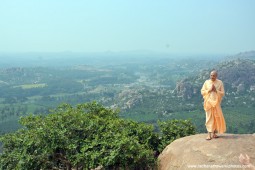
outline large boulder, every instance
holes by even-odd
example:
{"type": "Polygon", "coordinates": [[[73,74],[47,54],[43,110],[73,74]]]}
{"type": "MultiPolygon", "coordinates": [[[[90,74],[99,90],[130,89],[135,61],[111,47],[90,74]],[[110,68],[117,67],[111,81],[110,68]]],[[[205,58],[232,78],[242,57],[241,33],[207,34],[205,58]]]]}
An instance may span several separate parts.
{"type": "Polygon", "coordinates": [[[239,160],[240,154],[247,154],[250,158],[250,162],[255,166],[255,134],[225,134],[219,135],[219,138],[215,138],[211,140],[205,140],[207,134],[198,134],[195,135],[184,137],[176,140],[166,147],[163,151],[159,156],[159,170],[174,170],[197,169],[201,170],[206,169],[241,169],[243,168],[239,160]]]}

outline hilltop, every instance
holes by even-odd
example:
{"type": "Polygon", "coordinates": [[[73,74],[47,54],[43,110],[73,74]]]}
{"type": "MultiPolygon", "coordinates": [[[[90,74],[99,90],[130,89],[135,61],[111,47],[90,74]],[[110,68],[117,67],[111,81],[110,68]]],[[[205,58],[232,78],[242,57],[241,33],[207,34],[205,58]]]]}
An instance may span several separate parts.
{"type": "Polygon", "coordinates": [[[250,162],[255,165],[255,159],[254,155],[255,151],[255,134],[242,134],[244,135],[236,134],[224,134],[219,137],[221,138],[213,139],[210,141],[205,140],[206,134],[198,134],[196,135],[188,136],[176,140],[166,147],[160,155],[159,158],[159,170],[174,170],[197,169],[217,169],[217,167],[221,169],[230,169],[241,168],[241,164],[239,161],[239,154],[247,154],[250,158],[250,162]]]}
{"type": "Polygon", "coordinates": [[[241,59],[253,59],[254,61],[255,57],[255,51],[253,50],[251,51],[249,51],[241,52],[235,55],[231,55],[226,57],[226,60],[241,59]]]}

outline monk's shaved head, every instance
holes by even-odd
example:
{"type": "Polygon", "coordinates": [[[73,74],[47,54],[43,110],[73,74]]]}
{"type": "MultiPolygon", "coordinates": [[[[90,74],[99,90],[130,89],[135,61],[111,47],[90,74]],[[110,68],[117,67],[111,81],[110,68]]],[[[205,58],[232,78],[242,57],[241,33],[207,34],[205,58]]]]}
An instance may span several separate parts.
{"type": "Polygon", "coordinates": [[[217,78],[218,74],[216,70],[212,70],[214,71],[211,71],[210,75],[210,79],[213,81],[215,81],[217,78]]]}
{"type": "Polygon", "coordinates": [[[212,73],[218,75],[218,74],[216,70],[212,70],[211,73],[212,75],[212,73]]]}

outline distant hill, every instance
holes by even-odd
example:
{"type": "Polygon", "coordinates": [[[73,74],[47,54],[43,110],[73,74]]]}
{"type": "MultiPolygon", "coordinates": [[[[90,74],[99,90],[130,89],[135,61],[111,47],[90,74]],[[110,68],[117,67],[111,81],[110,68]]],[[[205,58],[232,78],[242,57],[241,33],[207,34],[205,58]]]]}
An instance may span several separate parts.
{"type": "Polygon", "coordinates": [[[227,56],[226,58],[227,60],[240,59],[255,59],[255,51],[247,51],[245,52],[241,52],[235,55],[227,56]]]}
{"type": "MultiPolygon", "coordinates": [[[[250,59],[239,59],[241,58],[231,60],[227,60],[220,63],[213,68],[206,69],[201,71],[198,75],[184,79],[176,83],[176,92],[181,96],[188,98],[192,97],[192,95],[196,95],[197,92],[201,89],[202,85],[205,80],[209,79],[209,75],[211,70],[214,69],[218,70],[219,79],[221,79],[224,83],[225,88],[226,92],[231,93],[248,93],[255,92],[255,58],[254,56],[254,60],[250,59]]],[[[255,51],[254,54],[255,56],[255,51]]]]}
{"type": "MultiPolygon", "coordinates": [[[[216,66],[215,69],[218,70],[219,78],[219,79],[223,80],[224,83],[230,92],[236,92],[240,93],[241,92],[245,92],[254,91],[255,85],[255,60],[245,59],[235,59],[235,60],[223,62],[216,66]]],[[[201,74],[203,75],[197,78],[202,80],[207,74],[207,77],[209,77],[209,73],[208,71],[201,74]]]]}

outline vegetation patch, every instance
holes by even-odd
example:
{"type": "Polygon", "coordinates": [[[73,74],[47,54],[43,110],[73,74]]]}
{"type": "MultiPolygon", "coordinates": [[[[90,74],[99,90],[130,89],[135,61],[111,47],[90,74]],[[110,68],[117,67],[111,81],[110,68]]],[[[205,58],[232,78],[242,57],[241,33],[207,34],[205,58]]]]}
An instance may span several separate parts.
{"type": "Polygon", "coordinates": [[[27,89],[38,88],[43,88],[47,86],[47,84],[46,83],[43,83],[39,84],[25,84],[17,86],[14,86],[14,88],[19,88],[19,87],[23,89],[27,89]]]}
{"type": "Polygon", "coordinates": [[[145,123],[140,123],[130,120],[123,119],[118,116],[118,112],[114,110],[106,108],[95,102],[78,104],[75,108],[68,104],[63,104],[51,111],[53,112],[45,116],[39,115],[32,115],[21,118],[20,122],[24,127],[15,132],[1,136],[0,140],[3,144],[2,152],[0,155],[0,169],[92,169],[98,167],[103,167],[106,169],[152,169],[156,167],[157,161],[157,157],[162,150],[171,142],[176,139],[185,136],[195,134],[195,129],[191,122],[187,120],[171,120],[164,122],[158,122],[161,130],[161,133],[156,133],[153,126],[145,123]]]}

